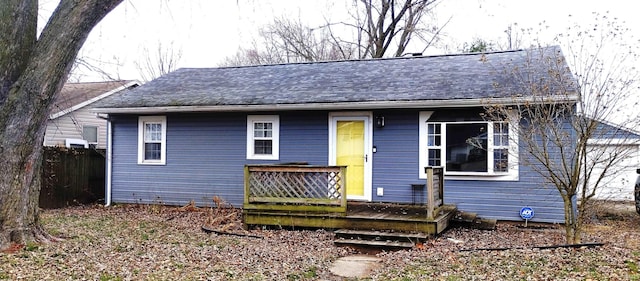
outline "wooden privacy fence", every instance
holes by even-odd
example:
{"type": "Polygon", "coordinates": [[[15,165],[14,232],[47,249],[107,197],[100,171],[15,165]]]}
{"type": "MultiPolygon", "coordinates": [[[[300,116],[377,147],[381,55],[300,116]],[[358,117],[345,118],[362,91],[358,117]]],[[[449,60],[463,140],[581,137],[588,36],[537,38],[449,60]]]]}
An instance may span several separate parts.
{"type": "Polygon", "coordinates": [[[297,165],[246,165],[245,170],[244,208],[258,210],[303,211],[334,212],[346,212],[346,167],[332,166],[297,165]]]}
{"type": "Polygon", "coordinates": [[[105,161],[104,150],[96,149],[51,147],[44,147],[43,153],[42,174],[42,182],[40,196],[40,207],[45,208],[57,208],[72,205],[90,203],[95,202],[104,198],[105,174],[105,161]]]}

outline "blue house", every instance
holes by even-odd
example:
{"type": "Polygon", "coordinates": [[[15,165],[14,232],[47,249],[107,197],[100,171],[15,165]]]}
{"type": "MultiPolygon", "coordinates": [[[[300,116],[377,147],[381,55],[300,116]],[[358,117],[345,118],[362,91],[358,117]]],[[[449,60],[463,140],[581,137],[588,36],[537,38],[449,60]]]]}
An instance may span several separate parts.
{"type": "MultiPolygon", "coordinates": [[[[532,169],[520,164],[527,155],[519,146],[515,133],[522,122],[490,121],[484,117],[486,105],[529,101],[510,69],[533,69],[528,75],[541,78],[549,74],[544,65],[546,59],[563,56],[559,47],[540,49],[544,56],[531,56],[529,50],[451,55],[302,63],[258,66],[214,68],[184,68],[158,78],[133,90],[115,94],[101,101],[93,110],[108,119],[108,165],[106,203],[155,203],[181,205],[193,201],[202,206],[211,205],[211,198],[217,195],[238,208],[243,204],[244,166],[251,164],[303,163],[310,165],[334,165],[347,167],[347,200],[352,201],[424,204],[421,187],[426,181],[425,166],[444,166],[444,201],[463,211],[474,212],[483,217],[504,220],[521,220],[519,212],[525,205],[535,210],[534,222],[564,222],[563,204],[556,188],[545,183],[532,169]]],[[[577,95],[558,94],[554,102],[577,102],[577,95]]]]}

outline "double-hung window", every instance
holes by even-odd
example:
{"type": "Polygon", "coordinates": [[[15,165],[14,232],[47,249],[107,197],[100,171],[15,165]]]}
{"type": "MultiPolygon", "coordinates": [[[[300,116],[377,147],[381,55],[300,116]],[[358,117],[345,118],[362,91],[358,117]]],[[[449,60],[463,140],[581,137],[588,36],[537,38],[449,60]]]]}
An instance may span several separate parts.
{"type": "Polygon", "coordinates": [[[249,115],[247,118],[247,159],[270,160],[279,160],[279,116],[275,115],[249,115]]]}
{"type": "Polygon", "coordinates": [[[438,121],[432,122],[428,120],[431,113],[424,112],[420,116],[420,161],[421,177],[424,177],[424,166],[442,166],[445,170],[445,176],[452,179],[518,180],[518,157],[517,136],[513,135],[513,125],[505,121],[438,121]]]}
{"type": "Polygon", "coordinates": [[[427,148],[428,166],[441,166],[442,164],[441,154],[442,150],[442,128],[441,124],[433,123],[426,124],[427,128],[427,148]]]}
{"type": "Polygon", "coordinates": [[[138,124],[138,164],[164,165],[166,162],[166,116],[140,116],[138,124]]]}
{"type": "Polygon", "coordinates": [[[505,122],[494,122],[493,125],[493,169],[495,173],[502,172],[508,172],[509,170],[509,124],[505,122]]]}

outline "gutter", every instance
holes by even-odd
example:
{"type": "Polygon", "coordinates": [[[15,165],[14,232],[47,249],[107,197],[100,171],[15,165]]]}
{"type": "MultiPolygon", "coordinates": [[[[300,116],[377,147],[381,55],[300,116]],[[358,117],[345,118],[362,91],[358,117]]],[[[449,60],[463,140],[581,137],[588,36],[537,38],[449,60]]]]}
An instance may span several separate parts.
{"type": "Polygon", "coordinates": [[[518,97],[471,99],[441,100],[386,101],[382,101],[319,103],[279,104],[251,104],[229,105],[216,105],[190,106],[186,105],[178,106],[156,106],[97,108],[92,109],[93,112],[99,113],[122,114],[144,114],[167,113],[192,112],[236,112],[269,111],[308,110],[357,110],[390,109],[399,108],[403,109],[434,108],[473,107],[485,105],[513,105],[525,103],[532,104],[542,104],[576,102],[578,101],[578,95],[559,95],[546,98],[534,97],[518,97]]]}

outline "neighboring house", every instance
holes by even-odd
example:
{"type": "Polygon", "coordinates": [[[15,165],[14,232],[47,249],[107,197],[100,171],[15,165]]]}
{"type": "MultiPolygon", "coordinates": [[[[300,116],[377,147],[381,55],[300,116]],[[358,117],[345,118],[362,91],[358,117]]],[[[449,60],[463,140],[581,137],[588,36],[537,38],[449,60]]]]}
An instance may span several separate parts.
{"type": "Polygon", "coordinates": [[[65,84],[55,101],[47,125],[44,141],[44,146],[81,146],[101,148],[106,148],[106,120],[98,117],[95,113],[88,111],[93,103],[108,96],[121,91],[132,89],[140,85],[138,81],[107,81],[105,82],[75,83],[69,83],[65,84]]]}
{"type": "MultiPolygon", "coordinates": [[[[532,67],[531,76],[545,78],[549,73],[541,61],[563,55],[558,47],[546,48],[544,60],[534,60],[524,51],[306,63],[222,68],[190,68],[177,70],[130,91],[112,95],[96,104],[94,111],[108,116],[110,145],[108,150],[106,203],[143,203],[186,204],[192,199],[199,205],[212,205],[211,197],[219,196],[235,206],[243,205],[243,167],[248,164],[307,163],[313,165],[347,165],[347,199],[372,202],[422,203],[423,190],[415,187],[426,182],[425,166],[445,166],[444,201],[463,211],[476,212],[480,217],[520,221],[519,212],[525,205],[535,209],[534,222],[564,222],[563,203],[555,187],[544,183],[542,178],[531,169],[519,164],[526,155],[512,134],[520,124],[484,120],[485,105],[529,101],[529,96],[515,96],[518,90],[510,70],[532,67]]],[[[577,102],[577,94],[553,96],[555,102],[577,102]]]]}
{"type": "MultiPolygon", "coordinates": [[[[613,155],[620,155],[613,165],[605,164],[596,165],[595,174],[602,174],[606,165],[608,170],[596,190],[595,199],[603,200],[624,201],[634,201],[634,191],[637,175],[636,170],[640,168],[640,133],[631,130],[609,122],[599,121],[599,126],[595,136],[590,139],[587,144],[589,162],[593,163],[595,160],[593,155],[604,154],[605,159],[613,155]]],[[[590,183],[591,188],[593,188],[596,177],[593,177],[590,183]]]]}

